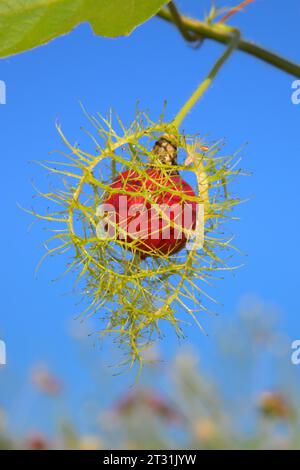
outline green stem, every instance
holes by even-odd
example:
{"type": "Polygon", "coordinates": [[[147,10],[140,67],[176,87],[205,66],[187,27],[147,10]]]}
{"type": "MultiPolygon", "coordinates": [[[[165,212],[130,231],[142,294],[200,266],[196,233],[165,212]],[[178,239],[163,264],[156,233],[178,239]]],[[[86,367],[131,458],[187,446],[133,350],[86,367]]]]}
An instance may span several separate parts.
{"type": "Polygon", "coordinates": [[[173,1],[170,1],[169,5],[168,3],[168,8],[172,18],[172,20],[177,27],[183,38],[189,42],[192,42],[199,41],[199,36],[192,33],[186,27],[182,21],[182,20],[181,16],[176,7],[173,1]]]}
{"type": "MultiPolygon", "coordinates": [[[[288,73],[300,79],[300,65],[291,61],[249,41],[241,39],[237,48],[238,49],[274,66],[279,69],[288,73]]],[[[186,29],[202,38],[206,38],[214,40],[220,43],[226,44],[230,38],[230,32],[224,28],[220,28],[220,23],[211,24],[193,19],[183,15],[181,15],[181,23],[186,29]]],[[[172,16],[168,10],[162,9],[158,14],[159,17],[171,23],[174,23],[172,16]]]]}
{"type": "Polygon", "coordinates": [[[188,113],[197,102],[202,96],[207,89],[211,84],[214,79],[223,65],[231,55],[233,51],[237,48],[240,40],[240,32],[234,29],[231,38],[225,51],[222,55],[217,61],[205,79],[198,87],[188,100],[180,110],[172,123],[176,128],[179,128],[182,122],[188,113]]]}

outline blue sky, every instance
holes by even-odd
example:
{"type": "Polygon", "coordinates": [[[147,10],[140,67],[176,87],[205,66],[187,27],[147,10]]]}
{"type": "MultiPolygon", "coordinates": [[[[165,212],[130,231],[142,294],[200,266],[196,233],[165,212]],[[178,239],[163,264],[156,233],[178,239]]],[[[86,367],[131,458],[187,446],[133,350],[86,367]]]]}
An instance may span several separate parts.
{"type": "MultiPolygon", "coordinates": [[[[38,225],[28,230],[32,218],[17,208],[17,203],[29,208],[33,202],[32,179],[40,188],[46,181],[43,170],[29,161],[46,159],[50,151],[63,148],[54,124],[58,119],[65,133],[74,141],[81,141],[80,126],[87,124],[78,102],[81,100],[90,113],[104,113],[112,106],[127,124],[131,121],[137,101],[155,120],[161,112],[164,100],[168,99],[167,118],[171,119],[207,72],[224,47],[208,41],[199,49],[194,49],[185,43],[174,28],[155,18],[135,30],[130,37],[111,39],[96,38],[87,25],[82,25],[69,35],[60,38],[43,47],[0,61],[0,78],[7,84],[7,104],[0,107],[1,135],[1,171],[2,229],[0,235],[2,250],[1,276],[2,294],[0,321],[0,336],[7,342],[9,365],[1,371],[5,384],[1,398],[12,410],[18,402],[22,413],[23,384],[33,363],[44,360],[68,385],[71,408],[75,409],[83,395],[94,388],[82,356],[82,346],[69,335],[75,327],[75,316],[80,310],[76,297],[68,294],[72,285],[72,279],[51,283],[63,270],[64,260],[56,258],[45,263],[35,279],[34,272],[43,251],[41,244],[46,235],[38,225]]],[[[208,338],[195,328],[189,328],[187,344],[192,343],[201,356],[209,357],[215,346],[215,333],[222,323],[234,318],[240,299],[246,295],[254,295],[277,306],[282,313],[281,329],[295,339],[300,337],[299,264],[299,202],[300,141],[299,137],[300,107],[291,103],[292,77],[243,53],[237,52],[225,66],[209,91],[184,122],[185,132],[207,134],[213,141],[225,136],[228,152],[234,152],[246,143],[243,153],[243,166],[252,172],[252,176],[243,178],[235,186],[235,191],[250,200],[238,208],[237,213],[241,220],[229,228],[236,234],[235,244],[247,255],[241,261],[245,266],[216,286],[214,296],[225,305],[218,309],[219,318],[204,318],[204,325],[209,334],[208,338]]],[[[300,63],[299,32],[300,3],[296,0],[284,4],[279,0],[258,0],[243,13],[236,15],[235,24],[241,28],[244,36],[300,63]]],[[[132,382],[131,374],[112,379],[112,371],[105,366],[111,358],[88,339],[89,354],[103,372],[103,404],[116,396],[132,382]]],[[[178,3],[186,13],[201,17],[211,2],[183,0],[178,3]]],[[[164,358],[172,357],[179,347],[175,335],[168,335],[160,345],[164,358]]],[[[227,0],[226,5],[233,5],[237,2],[227,0]]]]}

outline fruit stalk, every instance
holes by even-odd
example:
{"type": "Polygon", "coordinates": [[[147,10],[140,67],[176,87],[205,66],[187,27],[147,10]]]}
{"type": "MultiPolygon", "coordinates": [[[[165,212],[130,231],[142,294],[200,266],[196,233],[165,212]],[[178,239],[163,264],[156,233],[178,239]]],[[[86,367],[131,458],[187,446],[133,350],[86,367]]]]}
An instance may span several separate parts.
{"type": "Polygon", "coordinates": [[[238,30],[231,28],[232,32],[232,36],[227,48],[225,51],[217,61],[203,82],[201,82],[199,86],[180,110],[172,123],[178,129],[185,118],[188,113],[201,97],[211,84],[225,62],[226,62],[238,45],[240,40],[240,34],[238,30]]]}

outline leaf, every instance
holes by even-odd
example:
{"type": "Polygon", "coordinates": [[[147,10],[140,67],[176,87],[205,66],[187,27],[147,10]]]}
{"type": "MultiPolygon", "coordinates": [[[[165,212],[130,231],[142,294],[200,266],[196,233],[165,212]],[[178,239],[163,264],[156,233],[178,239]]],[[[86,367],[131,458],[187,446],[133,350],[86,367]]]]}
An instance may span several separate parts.
{"type": "Polygon", "coordinates": [[[0,57],[5,57],[25,51],[46,43],[52,39],[69,32],[82,22],[89,22],[95,34],[107,37],[113,37],[129,34],[132,30],[158,12],[168,0],[9,0],[5,1],[0,0],[0,57]]]}

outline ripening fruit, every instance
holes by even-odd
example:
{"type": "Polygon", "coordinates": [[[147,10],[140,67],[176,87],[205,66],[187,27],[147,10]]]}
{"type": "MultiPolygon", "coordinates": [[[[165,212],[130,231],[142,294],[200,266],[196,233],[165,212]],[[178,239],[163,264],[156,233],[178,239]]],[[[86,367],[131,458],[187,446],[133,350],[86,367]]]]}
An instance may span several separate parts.
{"type": "MultiPolygon", "coordinates": [[[[141,259],[151,256],[163,256],[173,254],[179,251],[187,244],[187,231],[195,229],[197,212],[196,201],[196,196],[192,188],[186,183],[175,169],[169,166],[176,163],[177,155],[177,149],[165,136],[155,144],[153,151],[160,161],[170,167],[154,166],[142,173],[132,170],[126,171],[120,174],[111,185],[104,202],[108,212],[114,211],[114,222],[116,229],[116,238],[124,243],[124,247],[139,253],[141,259]]],[[[112,224],[111,215],[108,216],[107,231],[112,224]]]]}

